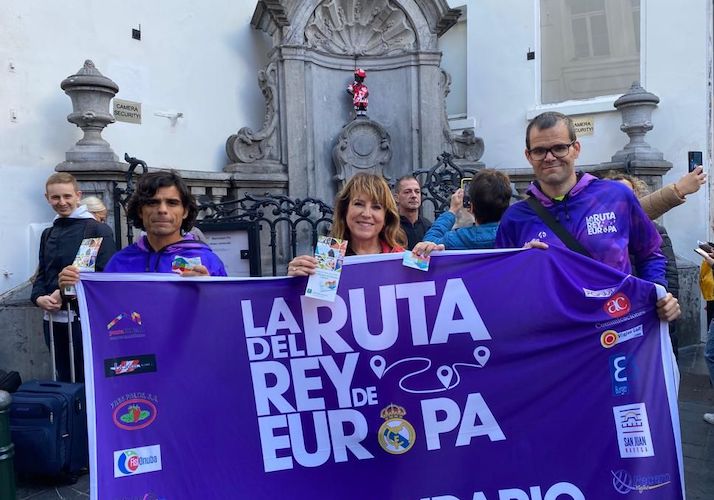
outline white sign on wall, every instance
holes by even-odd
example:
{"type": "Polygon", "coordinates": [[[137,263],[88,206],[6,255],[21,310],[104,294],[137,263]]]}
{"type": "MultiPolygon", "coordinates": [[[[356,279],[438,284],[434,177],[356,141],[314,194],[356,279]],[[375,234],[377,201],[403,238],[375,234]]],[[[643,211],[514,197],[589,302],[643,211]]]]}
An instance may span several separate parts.
{"type": "Polygon", "coordinates": [[[115,98],[113,101],[113,114],[117,121],[130,123],[141,124],[141,103],[132,101],[123,100],[115,98]]]}
{"type": "Polygon", "coordinates": [[[223,261],[228,276],[235,277],[250,277],[250,261],[245,259],[241,258],[241,250],[249,250],[249,238],[247,230],[237,230],[215,231],[204,231],[207,242],[211,247],[213,251],[223,261]]]}
{"type": "Polygon", "coordinates": [[[593,116],[581,116],[572,119],[574,124],[576,135],[577,137],[593,135],[594,131],[594,120],[593,116]]]}

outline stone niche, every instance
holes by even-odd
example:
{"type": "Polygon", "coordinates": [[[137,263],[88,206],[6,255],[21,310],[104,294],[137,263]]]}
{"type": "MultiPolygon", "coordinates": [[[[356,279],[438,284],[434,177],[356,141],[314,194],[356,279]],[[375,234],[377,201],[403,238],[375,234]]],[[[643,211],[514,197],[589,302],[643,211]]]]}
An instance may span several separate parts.
{"type": "Polygon", "coordinates": [[[332,203],[342,177],[348,177],[361,169],[379,172],[392,179],[417,169],[433,165],[445,147],[452,148],[450,131],[445,123],[445,95],[444,76],[440,66],[441,53],[437,49],[437,38],[455,24],[460,14],[443,0],[330,0],[316,1],[292,0],[259,1],[250,24],[270,35],[273,43],[268,66],[259,72],[259,84],[266,101],[266,114],[262,128],[256,132],[245,126],[227,140],[226,148],[230,162],[225,171],[241,172],[243,176],[262,175],[271,172],[288,176],[288,196],[301,198],[314,197],[332,203]],[[346,90],[356,67],[364,68],[370,93],[367,117],[357,117],[364,122],[356,126],[351,97],[346,90]],[[356,134],[356,143],[350,143],[350,134],[356,134]]]}

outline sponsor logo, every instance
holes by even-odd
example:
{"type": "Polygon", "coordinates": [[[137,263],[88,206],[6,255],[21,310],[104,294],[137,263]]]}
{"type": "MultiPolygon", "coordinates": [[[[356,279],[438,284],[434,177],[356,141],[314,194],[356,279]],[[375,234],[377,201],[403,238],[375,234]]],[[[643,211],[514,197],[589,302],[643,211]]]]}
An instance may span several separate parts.
{"type": "Polygon", "coordinates": [[[617,293],[608,300],[603,307],[604,311],[609,315],[614,318],[619,318],[629,313],[631,308],[630,302],[628,298],[622,293],[617,293]]]}
{"type": "Polygon", "coordinates": [[[110,404],[111,409],[114,410],[118,406],[127,401],[131,399],[143,399],[148,400],[154,404],[154,405],[158,405],[158,397],[153,394],[141,391],[134,391],[123,395],[112,401],[110,404]]]}
{"type": "Polygon", "coordinates": [[[611,211],[612,212],[606,212],[594,214],[586,217],[587,231],[589,235],[595,235],[607,233],[617,233],[617,225],[616,227],[617,219],[615,213],[611,211]]]}
{"type": "Polygon", "coordinates": [[[583,287],[583,291],[585,296],[591,298],[607,298],[612,296],[616,289],[616,287],[609,288],[597,290],[591,290],[583,287]]]}
{"type": "Polygon", "coordinates": [[[628,472],[624,470],[611,471],[612,477],[612,483],[615,490],[622,495],[635,491],[639,493],[660,488],[671,483],[671,477],[669,473],[653,475],[632,475],[628,472]]]}
{"type": "Polygon", "coordinates": [[[634,358],[632,354],[614,354],[609,359],[609,364],[612,387],[613,395],[618,396],[622,396],[629,393],[629,379],[634,379],[636,375],[636,368],[634,362],[634,358]]]}
{"type": "Polygon", "coordinates": [[[538,238],[541,239],[542,239],[546,238],[547,234],[545,231],[540,231],[538,234],[538,238]]]}
{"type": "Polygon", "coordinates": [[[601,345],[604,347],[609,348],[617,344],[618,340],[619,340],[619,336],[615,330],[607,330],[601,334],[601,345]]]}
{"type": "Polygon", "coordinates": [[[135,398],[127,400],[116,406],[113,412],[113,420],[116,426],[122,429],[131,431],[145,428],[152,424],[156,418],[157,414],[157,407],[153,402],[143,398],[135,398]]]}
{"type": "Polygon", "coordinates": [[[104,360],[105,374],[106,377],[111,377],[144,373],[156,372],[156,359],[154,354],[147,354],[145,355],[140,355],[106,359],[104,360]]]}
{"type": "Polygon", "coordinates": [[[637,458],[654,456],[654,452],[646,408],[644,403],[635,403],[633,404],[613,407],[613,410],[617,433],[618,445],[621,458],[637,458]]]}
{"type": "Polygon", "coordinates": [[[161,454],[160,445],[143,446],[124,450],[114,451],[114,477],[117,478],[162,470],[161,461],[161,454]]]}
{"type": "Polygon", "coordinates": [[[609,328],[617,324],[627,322],[631,320],[636,319],[644,315],[647,311],[638,311],[631,314],[624,316],[620,318],[601,323],[596,323],[595,326],[597,328],[609,328]]]}
{"type": "Polygon", "coordinates": [[[643,325],[638,325],[632,328],[618,332],[614,330],[607,330],[602,333],[600,339],[602,347],[610,348],[618,344],[643,336],[643,325]]]}
{"type": "Polygon", "coordinates": [[[123,312],[114,317],[107,325],[107,330],[111,339],[124,339],[144,337],[145,335],[142,323],[141,316],[138,312],[132,311],[134,312],[123,312]]]}
{"type": "Polygon", "coordinates": [[[402,454],[407,452],[413,447],[416,436],[415,430],[411,424],[403,418],[406,414],[406,410],[402,407],[392,404],[381,410],[380,415],[385,421],[378,430],[378,441],[381,447],[390,454],[402,454]]]}

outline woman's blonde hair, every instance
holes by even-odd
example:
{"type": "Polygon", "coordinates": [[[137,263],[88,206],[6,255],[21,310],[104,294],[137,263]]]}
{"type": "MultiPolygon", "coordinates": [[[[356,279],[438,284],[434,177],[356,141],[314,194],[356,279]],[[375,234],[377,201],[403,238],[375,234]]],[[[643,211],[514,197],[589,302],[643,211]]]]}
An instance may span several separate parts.
{"type": "Polygon", "coordinates": [[[604,174],[603,178],[611,180],[620,181],[624,180],[628,182],[632,185],[635,196],[639,199],[651,193],[646,183],[641,179],[635,176],[626,173],[610,170],[604,174]]]}
{"type": "Polygon", "coordinates": [[[352,177],[338,194],[335,201],[331,235],[336,238],[351,240],[350,232],[346,222],[346,217],[351,198],[359,194],[365,194],[372,202],[380,205],[384,208],[385,216],[384,226],[379,235],[379,239],[392,248],[399,246],[404,247],[407,241],[406,235],[401,228],[396,203],[388,185],[382,177],[373,174],[359,173],[352,177]]]}
{"type": "Polygon", "coordinates": [[[83,198],[79,203],[87,206],[87,210],[91,213],[95,213],[108,210],[104,204],[101,199],[95,196],[90,196],[83,198]]]}

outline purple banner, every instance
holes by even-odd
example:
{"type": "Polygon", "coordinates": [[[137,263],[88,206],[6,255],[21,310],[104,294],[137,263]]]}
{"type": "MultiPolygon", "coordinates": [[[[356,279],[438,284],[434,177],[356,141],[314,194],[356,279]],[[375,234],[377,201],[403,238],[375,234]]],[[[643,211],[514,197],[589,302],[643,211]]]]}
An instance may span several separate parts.
{"type": "Polygon", "coordinates": [[[642,500],[683,498],[683,474],[676,399],[677,374],[665,325],[659,322],[654,307],[658,290],[652,285],[570,252],[553,247],[545,251],[449,252],[433,257],[428,273],[402,266],[400,254],[346,259],[334,304],[304,297],[306,278],[251,279],[209,278],[186,279],[165,275],[90,274],[83,277],[79,292],[84,338],[91,450],[91,498],[112,499],[341,498],[345,499],[554,500],[635,497],[642,500]]]}

